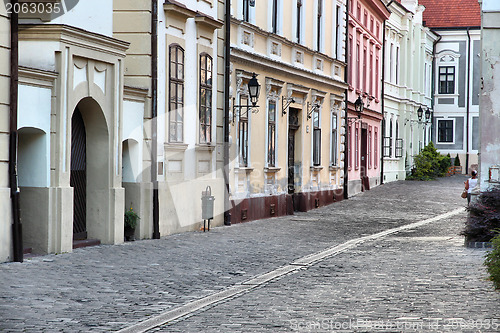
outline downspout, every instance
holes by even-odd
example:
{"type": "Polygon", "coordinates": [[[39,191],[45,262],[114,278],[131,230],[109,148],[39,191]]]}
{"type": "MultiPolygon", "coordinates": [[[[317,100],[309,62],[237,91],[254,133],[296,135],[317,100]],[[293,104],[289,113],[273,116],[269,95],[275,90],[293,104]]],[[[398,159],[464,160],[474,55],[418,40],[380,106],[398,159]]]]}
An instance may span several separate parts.
{"type": "Polygon", "coordinates": [[[468,44],[467,65],[467,85],[466,83],[467,88],[466,89],[467,95],[466,118],[466,156],[465,169],[465,173],[468,174],[469,158],[469,142],[470,138],[469,133],[470,120],[469,122],[470,110],[470,77],[471,51],[470,53],[471,46],[470,27],[467,27],[468,44]]]}
{"type": "MultiPolygon", "coordinates": [[[[435,101],[434,96],[435,98],[435,88],[436,68],[436,51],[437,43],[442,39],[442,35],[438,35],[438,39],[433,43],[433,57],[432,68],[431,89],[431,107],[433,111],[434,112],[430,115],[433,115],[435,110],[434,109],[435,101]]],[[[434,122],[432,118],[431,117],[431,122],[430,141],[432,141],[433,135],[434,126],[434,122]]]]}
{"type": "Polygon", "coordinates": [[[158,33],[158,0],[152,0],[151,43],[151,55],[152,59],[151,63],[152,81],[152,130],[151,173],[151,177],[153,188],[153,232],[152,239],[160,239],[159,224],[159,195],[158,190],[157,167],[157,125],[158,107],[157,103],[158,85],[158,51],[157,47],[158,33]]]}
{"type": "Polygon", "coordinates": [[[229,104],[230,98],[229,94],[230,88],[230,42],[231,8],[231,0],[225,0],[225,34],[224,43],[225,47],[224,54],[225,69],[224,78],[224,94],[225,98],[224,111],[224,157],[223,155],[224,163],[224,182],[225,186],[224,197],[224,225],[231,226],[231,218],[229,198],[230,189],[229,182],[229,138],[230,134],[229,123],[229,110],[230,106],[229,104]]]}
{"type": "MultiPolygon", "coordinates": [[[[10,125],[9,148],[9,182],[12,205],[12,214],[13,222],[12,226],[13,256],[13,260],[17,262],[23,262],[22,226],[20,216],[19,193],[17,179],[17,144],[18,134],[17,130],[18,124],[18,108],[17,104],[18,98],[18,14],[12,10],[10,25],[11,30],[10,35],[11,44],[10,63],[10,125]]],[[[17,0],[11,0],[12,7],[19,2],[17,0]]]]}
{"type": "MultiPolygon", "coordinates": [[[[381,112],[382,116],[381,127],[381,136],[382,140],[380,140],[380,157],[381,161],[380,163],[381,167],[380,182],[381,185],[384,184],[384,151],[383,149],[384,145],[385,127],[384,115],[385,105],[385,61],[386,59],[385,54],[386,50],[385,43],[385,34],[386,22],[384,19],[383,26],[383,36],[382,53],[383,57],[382,64],[382,75],[381,80],[382,84],[381,91],[381,108],[382,108],[381,112]]],[[[387,6],[388,8],[392,2],[391,0],[387,6]]]]}
{"type": "MultiPolygon", "coordinates": [[[[380,146],[380,158],[381,162],[380,163],[381,167],[380,182],[381,185],[384,184],[384,147],[385,123],[384,119],[385,99],[385,64],[386,58],[385,54],[386,50],[385,43],[386,39],[385,36],[386,20],[384,20],[383,25],[383,34],[382,53],[383,57],[382,62],[382,67],[381,72],[382,70],[381,85],[381,111],[382,117],[381,126],[381,130],[380,137],[381,135],[380,146]]],[[[394,0],[392,0],[385,6],[389,10],[390,5],[392,4],[394,0]]]]}
{"type": "MultiPolygon", "coordinates": [[[[349,147],[349,135],[348,112],[348,107],[349,103],[348,96],[348,87],[345,90],[345,115],[344,148],[344,174],[343,195],[344,199],[348,199],[348,172],[349,154],[350,156],[349,147]]],[[[344,79],[347,84],[349,84],[348,79],[348,71],[350,70],[348,65],[349,45],[348,43],[349,39],[348,26],[349,28],[349,1],[351,0],[346,0],[346,10],[345,47],[345,64],[344,79]]]]}

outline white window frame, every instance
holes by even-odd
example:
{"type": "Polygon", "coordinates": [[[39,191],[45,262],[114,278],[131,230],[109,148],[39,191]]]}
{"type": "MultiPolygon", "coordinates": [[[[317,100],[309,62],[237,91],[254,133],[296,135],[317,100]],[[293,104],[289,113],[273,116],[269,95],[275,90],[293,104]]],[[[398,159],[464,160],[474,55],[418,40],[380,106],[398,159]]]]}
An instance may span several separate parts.
{"type": "Polygon", "coordinates": [[[440,118],[436,119],[436,142],[439,144],[447,144],[451,145],[455,144],[456,130],[455,131],[456,127],[456,119],[454,118],[440,118]],[[447,141],[440,141],[439,138],[439,122],[441,122],[442,121],[452,121],[452,131],[453,129],[452,138],[453,138],[451,142],[447,141]]]}

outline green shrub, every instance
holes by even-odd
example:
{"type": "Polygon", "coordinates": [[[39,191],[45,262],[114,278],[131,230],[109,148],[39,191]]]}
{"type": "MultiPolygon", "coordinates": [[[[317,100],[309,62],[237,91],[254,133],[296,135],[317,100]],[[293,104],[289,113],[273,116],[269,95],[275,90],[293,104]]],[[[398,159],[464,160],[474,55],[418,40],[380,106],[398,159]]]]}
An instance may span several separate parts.
{"type": "Polygon", "coordinates": [[[497,233],[494,231],[500,229],[500,188],[493,188],[487,191],[481,192],[476,202],[471,203],[467,209],[469,213],[464,229],[460,234],[466,236],[468,241],[483,242],[489,242],[497,233]]]}
{"type": "Polygon", "coordinates": [[[140,218],[133,210],[131,206],[130,210],[126,211],[124,215],[124,226],[132,229],[135,229],[137,225],[137,223],[140,218]]]}
{"type": "Polygon", "coordinates": [[[459,155],[457,154],[456,158],[454,160],[454,166],[461,166],[460,159],[459,160],[459,155]]]}
{"type": "Polygon", "coordinates": [[[445,175],[448,169],[451,164],[451,157],[442,155],[437,151],[432,142],[431,142],[414,158],[414,167],[411,174],[407,179],[418,180],[431,180],[437,177],[441,177],[445,175]]]}
{"type": "Polygon", "coordinates": [[[498,234],[499,230],[497,230],[497,235],[492,239],[492,243],[493,249],[486,255],[486,259],[483,265],[487,266],[487,270],[490,275],[490,279],[493,283],[496,289],[500,289],[500,234],[498,234]]]}

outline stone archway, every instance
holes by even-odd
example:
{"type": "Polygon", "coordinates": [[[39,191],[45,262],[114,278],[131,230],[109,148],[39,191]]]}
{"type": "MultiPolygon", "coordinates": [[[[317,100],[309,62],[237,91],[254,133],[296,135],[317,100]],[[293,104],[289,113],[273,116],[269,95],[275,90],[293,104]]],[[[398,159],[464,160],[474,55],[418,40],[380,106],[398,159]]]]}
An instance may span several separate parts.
{"type": "MultiPolygon", "coordinates": [[[[81,115],[85,133],[85,188],[85,238],[93,239],[106,240],[110,239],[109,230],[109,199],[110,175],[112,171],[110,167],[110,158],[109,154],[110,140],[107,123],[101,107],[94,99],[88,97],[81,100],[76,106],[74,116],[78,111],[81,115]]],[[[77,152],[72,151],[71,159],[73,163],[74,158],[73,154],[77,152]]],[[[80,230],[74,230],[74,234],[78,231],[80,230]]],[[[74,188],[74,198],[76,192],[74,188]]]]}

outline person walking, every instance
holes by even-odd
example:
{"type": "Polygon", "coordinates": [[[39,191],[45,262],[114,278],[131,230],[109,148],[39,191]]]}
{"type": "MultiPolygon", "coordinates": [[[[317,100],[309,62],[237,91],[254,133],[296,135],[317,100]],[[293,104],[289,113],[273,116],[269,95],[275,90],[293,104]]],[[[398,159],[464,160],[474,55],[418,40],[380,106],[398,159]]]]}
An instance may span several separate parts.
{"type": "Polygon", "coordinates": [[[467,200],[469,206],[471,199],[471,194],[472,190],[476,187],[478,181],[477,176],[477,172],[476,170],[472,170],[471,173],[471,178],[470,178],[466,180],[468,181],[464,182],[465,186],[465,190],[467,190],[467,200]]]}

